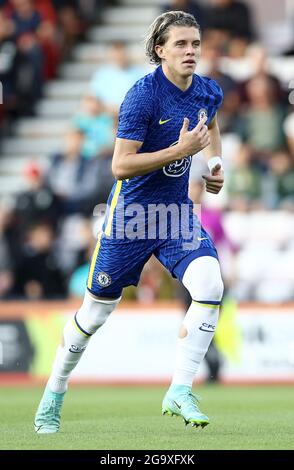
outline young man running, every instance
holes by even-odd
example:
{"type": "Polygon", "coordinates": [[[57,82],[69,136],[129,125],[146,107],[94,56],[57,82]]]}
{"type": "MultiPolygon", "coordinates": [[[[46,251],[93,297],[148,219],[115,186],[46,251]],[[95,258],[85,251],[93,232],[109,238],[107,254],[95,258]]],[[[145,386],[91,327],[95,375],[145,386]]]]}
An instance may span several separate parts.
{"type": "Polygon", "coordinates": [[[123,288],[131,284],[137,285],[144,265],[152,254],[187,288],[193,300],[180,329],[177,347],[175,368],[171,384],[163,400],[162,413],[181,415],[186,423],[203,427],[209,423],[209,418],[199,410],[196,397],[192,393],[193,380],[206,353],[215,331],[223,287],[217,253],[212,241],[193,212],[193,206],[188,196],[189,169],[191,161],[200,150],[205,154],[211,174],[206,177],[206,191],[217,194],[223,186],[223,174],[221,162],[221,144],[216,112],[222,101],[222,91],[215,81],[198,76],[194,72],[200,56],[200,32],[198,24],[193,16],[181,11],[171,11],[161,15],[151,24],[146,40],[146,51],[151,61],[157,65],[155,71],[139,80],[128,92],[121,106],[112,169],[116,180],[108,200],[108,208],[102,230],[92,257],[86,291],[82,306],[64,328],[62,344],[58,349],[51,374],[35,418],[35,428],[38,433],[56,433],[60,426],[60,413],[70,374],[78,362],[91,337],[104,323],[120,301],[123,288]],[[160,207],[172,213],[163,230],[160,207]],[[181,231],[173,224],[178,215],[181,220],[181,231]],[[136,230],[133,223],[134,206],[136,213],[136,230]]]}

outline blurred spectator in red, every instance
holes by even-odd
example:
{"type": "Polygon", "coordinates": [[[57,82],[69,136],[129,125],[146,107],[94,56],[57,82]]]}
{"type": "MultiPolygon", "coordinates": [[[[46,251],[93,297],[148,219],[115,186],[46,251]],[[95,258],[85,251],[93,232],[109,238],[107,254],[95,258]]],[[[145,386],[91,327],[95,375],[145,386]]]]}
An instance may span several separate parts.
{"type": "Polygon", "coordinates": [[[27,190],[17,194],[14,204],[14,227],[17,232],[22,233],[26,228],[29,225],[36,222],[47,222],[56,228],[59,218],[59,205],[56,197],[45,183],[44,178],[43,171],[37,163],[33,162],[26,163],[24,170],[24,177],[28,186],[27,190]]]}
{"type": "Polygon", "coordinates": [[[57,30],[57,16],[51,1],[49,0],[34,0],[34,4],[37,12],[41,15],[42,21],[37,32],[37,36],[43,51],[44,57],[43,75],[45,80],[51,79],[56,77],[57,67],[59,63],[61,54],[60,51],[62,45],[57,30]]]}

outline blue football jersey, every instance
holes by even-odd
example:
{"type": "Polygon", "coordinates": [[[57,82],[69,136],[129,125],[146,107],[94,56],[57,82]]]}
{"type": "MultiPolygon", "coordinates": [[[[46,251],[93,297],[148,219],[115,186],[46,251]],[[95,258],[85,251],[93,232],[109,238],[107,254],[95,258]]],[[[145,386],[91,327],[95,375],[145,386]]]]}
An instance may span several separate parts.
{"type": "MultiPolygon", "coordinates": [[[[184,92],[166,78],[160,65],[154,71],[136,82],[126,95],[120,109],[117,134],[119,138],[144,142],[135,158],[140,158],[140,153],[154,152],[176,144],[185,116],[190,120],[189,130],[193,129],[203,115],[207,115],[207,126],[211,121],[222,102],[223,94],[221,88],[214,80],[194,74],[190,87],[184,92]]],[[[145,207],[150,204],[188,203],[188,187],[190,166],[192,156],[173,162],[162,168],[142,176],[136,176],[126,180],[116,182],[113,187],[108,200],[108,207],[115,206],[115,200],[122,196],[125,204],[138,203],[145,207]]],[[[108,214],[103,228],[107,225],[108,214]]],[[[111,218],[116,214],[110,214],[111,218]]]]}

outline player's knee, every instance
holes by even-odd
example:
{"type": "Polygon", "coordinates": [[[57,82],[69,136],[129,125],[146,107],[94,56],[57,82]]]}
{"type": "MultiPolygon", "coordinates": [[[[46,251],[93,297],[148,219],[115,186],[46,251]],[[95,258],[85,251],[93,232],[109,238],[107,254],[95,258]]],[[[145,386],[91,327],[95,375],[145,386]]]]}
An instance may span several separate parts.
{"type": "MultiPolygon", "coordinates": [[[[194,297],[194,300],[198,300],[217,301],[221,301],[223,296],[224,289],[224,285],[222,279],[220,275],[216,275],[209,279],[207,279],[207,284],[205,288],[205,298],[201,299],[198,294],[198,299],[194,297]]],[[[196,289],[196,293],[197,295],[197,291],[196,289]]]]}
{"type": "Polygon", "coordinates": [[[200,286],[196,285],[192,286],[190,290],[190,294],[192,299],[198,301],[221,301],[223,296],[224,286],[221,277],[217,277],[213,278],[209,278],[205,280],[207,281],[200,286]]]}
{"type": "Polygon", "coordinates": [[[218,260],[212,257],[202,257],[196,259],[191,262],[186,271],[183,278],[183,283],[188,290],[193,300],[200,301],[221,301],[223,294],[224,288],[218,260]]]}
{"type": "Polygon", "coordinates": [[[101,326],[105,323],[109,316],[115,308],[119,302],[121,298],[115,299],[103,300],[95,297],[86,291],[83,303],[80,309],[78,310],[76,318],[79,324],[87,333],[92,334],[101,326]]]}

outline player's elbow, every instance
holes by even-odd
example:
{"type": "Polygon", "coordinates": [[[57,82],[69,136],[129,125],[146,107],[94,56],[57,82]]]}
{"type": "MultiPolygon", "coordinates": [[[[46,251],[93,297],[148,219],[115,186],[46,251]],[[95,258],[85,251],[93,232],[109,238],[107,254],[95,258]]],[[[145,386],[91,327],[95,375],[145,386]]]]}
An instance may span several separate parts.
{"type": "Polygon", "coordinates": [[[120,164],[116,162],[112,162],[112,173],[115,179],[120,180],[122,180],[128,178],[128,177],[124,168],[120,164]]]}

